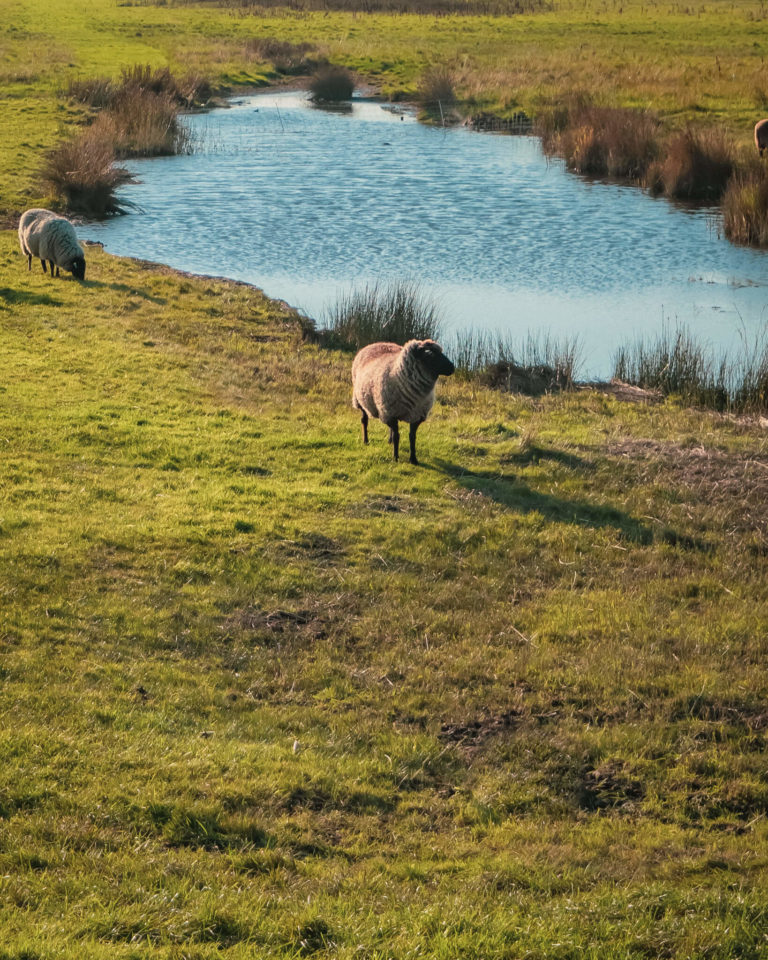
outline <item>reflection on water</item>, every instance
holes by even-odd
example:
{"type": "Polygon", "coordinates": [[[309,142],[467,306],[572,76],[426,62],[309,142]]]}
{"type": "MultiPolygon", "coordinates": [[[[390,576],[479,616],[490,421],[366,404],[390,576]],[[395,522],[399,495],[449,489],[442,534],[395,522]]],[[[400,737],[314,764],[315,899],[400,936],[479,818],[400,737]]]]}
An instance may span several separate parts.
{"type": "Polygon", "coordinates": [[[729,346],[760,331],[768,317],[768,260],[763,253],[733,246],[718,236],[715,215],[704,210],[686,211],[632,188],[588,182],[566,173],[561,162],[544,159],[536,138],[474,134],[464,129],[427,128],[410,115],[373,102],[356,101],[351,111],[313,109],[302,93],[276,93],[247,98],[230,108],[187,118],[201,149],[191,156],[145,160],[129,164],[142,181],[122,192],[140,211],[82,229],[83,237],[103,241],[110,252],[160,261],[181,269],[249,281],[319,319],[325,305],[352,286],[403,277],[418,281],[438,300],[448,327],[509,331],[514,335],[542,329],[557,336],[580,334],[588,376],[608,373],[611,355],[617,344],[675,323],[685,323],[702,341],[729,346]]]}

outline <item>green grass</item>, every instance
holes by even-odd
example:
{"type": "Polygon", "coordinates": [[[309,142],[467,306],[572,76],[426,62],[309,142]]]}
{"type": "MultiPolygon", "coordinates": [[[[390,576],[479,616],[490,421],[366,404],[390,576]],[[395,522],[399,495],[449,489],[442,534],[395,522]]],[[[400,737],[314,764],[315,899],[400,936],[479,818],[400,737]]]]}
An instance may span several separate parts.
{"type": "Polygon", "coordinates": [[[297,320],[247,286],[188,277],[89,250],[85,284],[27,272],[12,232],[0,234],[2,457],[0,461],[0,923],[3,959],[327,957],[347,958],[762,957],[765,953],[768,858],[765,636],[768,562],[767,463],[762,427],[673,405],[627,405],[590,390],[529,400],[451,378],[438,386],[438,401],[420,436],[423,467],[392,463],[383,425],[371,424],[371,446],[363,447],[350,398],[349,355],[302,343],[297,320]]]}

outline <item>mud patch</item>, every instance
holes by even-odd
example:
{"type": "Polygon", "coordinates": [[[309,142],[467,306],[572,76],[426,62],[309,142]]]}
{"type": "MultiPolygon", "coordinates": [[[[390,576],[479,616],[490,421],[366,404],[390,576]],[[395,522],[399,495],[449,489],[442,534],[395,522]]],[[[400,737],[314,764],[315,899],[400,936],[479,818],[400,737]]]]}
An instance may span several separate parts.
{"type": "Polygon", "coordinates": [[[315,611],[309,610],[300,610],[292,611],[280,609],[265,611],[256,607],[248,607],[234,612],[225,620],[220,629],[226,635],[246,639],[251,642],[268,646],[273,645],[282,639],[292,638],[315,641],[325,638],[328,633],[328,622],[315,611]]]}
{"type": "Polygon", "coordinates": [[[494,737],[511,732],[526,720],[526,715],[520,710],[513,709],[502,713],[463,722],[443,722],[439,734],[439,739],[445,743],[458,746],[465,750],[474,751],[483,746],[485,742],[494,737]]]}

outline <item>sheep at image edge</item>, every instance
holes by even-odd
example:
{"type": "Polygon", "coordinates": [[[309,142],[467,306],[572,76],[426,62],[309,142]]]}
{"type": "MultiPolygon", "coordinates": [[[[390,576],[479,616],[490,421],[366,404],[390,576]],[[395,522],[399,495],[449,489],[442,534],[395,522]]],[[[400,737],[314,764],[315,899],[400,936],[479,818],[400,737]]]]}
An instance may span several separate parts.
{"type": "Polygon", "coordinates": [[[399,460],[399,436],[398,421],[408,422],[410,426],[410,463],[417,465],[415,442],[417,428],[426,418],[434,402],[436,381],[440,375],[451,375],[455,368],[436,341],[429,340],[410,340],[402,347],[394,343],[380,342],[369,345],[358,352],[352,365],[353,394],[352,407],[361,411],[363,442],[368,443],[368,416],[380,419],[390,430],[389,441],[393,444],[394,460],[399,460]]]}
{"type": "Polygon", "coordinates": [[[43,272],[46,272],[46,261],[49,261],[51,276],[59,274],[59,268],[70,271],[77,280],[84,280],[86,264],[84,252],[77,239],[73,225],[70,221],[46,209],[31,209],[24,212],[20,218],[18,234],[22,253],[28,257],[28,269],[31,270],[33,256],[41,260],[43,272]]]}

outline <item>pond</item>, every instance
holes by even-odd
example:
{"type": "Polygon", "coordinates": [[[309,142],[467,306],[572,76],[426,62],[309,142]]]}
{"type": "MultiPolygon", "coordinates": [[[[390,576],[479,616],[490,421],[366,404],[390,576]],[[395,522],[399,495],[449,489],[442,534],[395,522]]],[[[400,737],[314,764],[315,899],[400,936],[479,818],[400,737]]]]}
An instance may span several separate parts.
{"type": "Polygon", "coordinates": [[[567,173],[562,162],[545,158],[536,137],[481,134],[462,128],[435,128],[418,123],[411,112],[359,98],[346,111],[313,108],[304,92],[276,92],[245,98],[226,108],[186,118],[199,149],[187,156],[135,161],[128,165],[142,182],[125,188],[121,197],[137,206],[131,214],[81,228],[83,238],[102,241],[109,252],[161,262],[186,271],[248,281],[321,321],[326,307],[354,287],[401,278],[416,282],[437,303],[447,330],[500,331],[522,341],[528,333],[580,339],[584,376],[607,376],[615,347],[663,329],[683,325],[701,342],[730,350],[755,339],[768,319],[768,259],[765,253],[735,246],[720,237],[715,211],[682,208],[633,188],[585,180],[567,173]]]}

